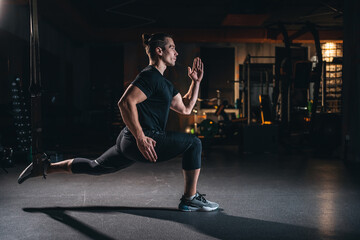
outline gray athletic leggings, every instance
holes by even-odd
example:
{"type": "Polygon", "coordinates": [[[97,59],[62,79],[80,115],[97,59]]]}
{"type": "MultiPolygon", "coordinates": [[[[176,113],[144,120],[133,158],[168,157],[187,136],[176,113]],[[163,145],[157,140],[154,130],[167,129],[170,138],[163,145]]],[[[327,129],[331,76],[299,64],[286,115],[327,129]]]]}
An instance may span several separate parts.
{"type": "MultiPolygon", "coordinates": [[[[83,158],[75,158],[72,164],[72,173],[79,173],[97,175],[111,173],[127,167],[138,161],[150,163],[150,161],[144,158],[137,146],[135,139],[126,126],[120,133],[114,146],[109,149],[98,158],[94,160],[83,158]]],[[[150,130],[147,130],[143,133],[156,141],[155,151],[156,151],[158,157],[157,162],[165,161],[173,158],[183,153],[182,166],[183,170],[192,170],[201,168],[201,157],[202,145],[200,140],[196,136],[188,134],[175,132],[170,132],[150,130]]]]}

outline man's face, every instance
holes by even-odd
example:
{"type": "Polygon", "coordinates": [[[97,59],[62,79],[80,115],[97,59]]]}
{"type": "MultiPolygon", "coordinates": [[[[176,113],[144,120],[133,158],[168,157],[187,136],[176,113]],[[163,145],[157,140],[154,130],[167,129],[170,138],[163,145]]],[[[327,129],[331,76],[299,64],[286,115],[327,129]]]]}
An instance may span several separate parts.
{"type": "Polygon", "coordinates": [[[167,65],[165,66],[175,66],[176,59],[178,55],[177,51],[175,50],[175,46],[174,42],[172,38],[165,38],[166,43],[165,48],[161,57],[162,61],[167,65]]]}

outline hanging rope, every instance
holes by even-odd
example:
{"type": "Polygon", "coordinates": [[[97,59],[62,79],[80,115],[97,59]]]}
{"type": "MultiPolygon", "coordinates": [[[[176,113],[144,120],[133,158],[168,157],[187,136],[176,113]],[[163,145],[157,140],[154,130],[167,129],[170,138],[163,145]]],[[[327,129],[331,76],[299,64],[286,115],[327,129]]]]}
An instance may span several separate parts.
{"type": "Polygon", "coordinates": [[[40,66],[40,53],[39,42],[38,19],[37,4],[37,0],[29,0],[30,12],[30,83],[29,90],[31,97],[31,119],[32,141],[32,159],[34,164],[38,163],[33,159],[39,159],[38,155],[42,153],[42,141],[41,135],[42,131],[41,116],[41,89],[40,66]]]}

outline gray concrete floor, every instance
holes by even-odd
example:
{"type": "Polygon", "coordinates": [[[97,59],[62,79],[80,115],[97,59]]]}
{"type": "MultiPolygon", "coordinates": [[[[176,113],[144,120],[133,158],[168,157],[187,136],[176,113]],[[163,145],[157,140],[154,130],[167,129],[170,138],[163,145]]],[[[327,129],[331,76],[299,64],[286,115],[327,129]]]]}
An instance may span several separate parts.
{"type": "Polygon", "coordinates": [[[84,175],[56,174],[51,175],[45,180],[38,178],[30,179],[21,185],[17,184],[17,176],[25,166],[21,164],[5,173],[0,170],[0,238],[8,240],[17,239],[245,239],[360,239],[360,185],[358,179],[350,174],[339,160],[313,157],[303,152],[290,155],[253,154],[239,155],[235,147],[221,146],[212,148],[206,155],[199,181],[198,190],[206,195],[209,200],[218,202],[222,208],[218,211],[207,213],[184,213],[176,210],[183,190],[183,181],[181,173],[181,158],[158,164],[150,164],[138,163],[117,173],[95,177],[84,175]]]}

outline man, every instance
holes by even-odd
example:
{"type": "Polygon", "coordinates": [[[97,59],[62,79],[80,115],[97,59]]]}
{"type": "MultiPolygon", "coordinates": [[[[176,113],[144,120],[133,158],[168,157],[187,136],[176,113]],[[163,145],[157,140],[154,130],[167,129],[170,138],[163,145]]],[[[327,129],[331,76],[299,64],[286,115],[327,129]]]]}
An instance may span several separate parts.
{"type": "Polygon", "coordinates": [[[155,163],[173,158],[179,154],[183,154],[182,165],[185,185],[184,192],[179,205],[180,211],[212,211],[218,208],[218,204],[207,200],[201,194],[196,191],[201,164],[201,141],[193,135],[183,133],[165,132],[166,123],[170,109],[182,114],[190,115],[197,99],[200,83],[203,77],[204,67],[200,58],[194,59],[192,68],[188,67],[188,75],[192,81],[188,91],[183,98],[170,81],[162,76],[168,66],[174,66],[178,55],[173,39],[169,34],[157,33],[151,35],[143,34],[143,44],[149,59],[149,65],[141,72],[127,89],[121,98],[118,104],[123,119],[126,125],[117,138],[116,145],[112,147],[97,159],[93,160],[82,158],[69,159],[58,163],[50,163],[45,156],[35,168],[31,163],[20,175],[18,180],[20,184],[28,178],[58,172],[81,173],[98,175],[117,171],[130,165],[137,161],[150,162],[155,163]]]}

